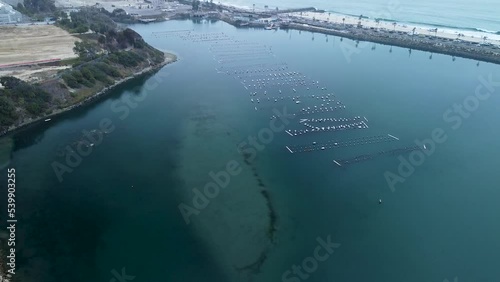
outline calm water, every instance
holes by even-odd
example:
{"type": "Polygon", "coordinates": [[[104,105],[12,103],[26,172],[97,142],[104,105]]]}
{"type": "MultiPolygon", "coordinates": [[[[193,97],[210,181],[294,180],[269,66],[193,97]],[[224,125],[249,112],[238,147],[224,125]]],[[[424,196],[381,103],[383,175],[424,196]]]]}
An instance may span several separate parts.
{"type": "Polygon", "coordinates": [[[357,16],[362,15],[368,16],[372,18],[380,18],[402,22],[441,26],[455,28],[479,29],[485,31],[495,32],[500,32],[500,22],[497,15],[500,11],[500,2],[492,0],[482,0],[478,1],[464,0],[449,0],[437,1],[425,0],[421,1],[401,0],[363,0],[351,1],[347,0],[337,1],[313,0],[313,1],[290,0],[285,2],[283,1],[225,0],[220,2],[251,8],[255,4],[257,8],[264,9],[265,4],[273,10],[275,7],[282,8],[313,7],[324,10],[357,16]]]}
{"type": "MultiPolygon", "coordinates": [[[[479,82],[478,77],[492,75],[495,81],[500,80],[500,66],[462,59],[422,52],[387,46],[360,43],[357,53],[346,59],[345,51],[356,43],[346,39],[295,31],[238,30],[222,22],[176,21],[156,24],[132,26],[151,44],[163,50],[174,50],[180,61],[164,68],[152,77],[137,80],[123,85],[101,101],[15,135],[15,147],[10,166],[17,169],[18,259],[18,281],[111,281],[122,268],[137,281],[280,281],[284,272],[313,254],[317,237],[325,238],[329,235],[340,246],[307,280],[316,282],[335,281],[442,281],[456,277],[461,281],[497,281],[500,274],[497,263],[500,259],[499,177],[500,131],[498,90],[455,130],[441,117],[446,110],[473,94],[479,82]],[[247,91],[235,78],[215,72],[217,65],[208,49],[210,43],[192,42],[177,37],[155,38],[151,32],[192,29],[196,32],[223,32],[235,38],[270,46],[276,56],[273,60],[287,62],[291,70],[299,71],[328,87],[349,108],[339,117],[366,116],[370,126],[365,135],[392,134],[401,139],[396,146],[411,146],[414,140],[429,138],[434,128],[442,128],[449,138],[402,184],[397,184],[395,193],[390,190],[383,175],[387,171],[396,172],[399,162],[396,157],[383,157],[341,169],[332,164],[332,160],[386,149],[386,145],[304,154],[289,154],[283,147],[314,140],[307,137],[297,139],[281,133],[262,151],[251,165],[245,165],[236,145],[270,124],[268,111],[255,111],[247,91]],[[193,187],[200,187],[209,180],[208,171],[220,171],[230,159],[242,163],[242,171],[208,208],[186,225],[177,207],[180,202],[190,202],[193,187]],[[81,139],[81,131],[95,129],[103,118],[109,118],[116,128],[60,183],[50,165],[55,161],[64,162],[59,149],[81,139]],[[278,218],[274,244],[269,245],[261,236],[261,228],[267,224],[267,211],[260,196],[256,178],[264,183],[278,218]],[[242,269],[257,256],[260,249],[266,250],[266,259],[261,265],[242,269]],[[126,100],[133,96],[144,97],[141,102],[127,107],[126,100]]],[[[315,141],[331,140],[335,133],[314,136],[315,141]]],[[[338,138],[353,138],[359,133],[341,132],[338,138]]]]}

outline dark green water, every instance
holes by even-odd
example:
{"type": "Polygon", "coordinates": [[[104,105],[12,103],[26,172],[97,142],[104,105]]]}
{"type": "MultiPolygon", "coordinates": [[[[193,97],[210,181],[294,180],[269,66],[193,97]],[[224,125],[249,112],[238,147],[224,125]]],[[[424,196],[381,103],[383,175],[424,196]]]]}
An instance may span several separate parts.
{"type": "Polygon", "coordinates": [[[14,135],[15,144],[10,165],[17,170],[18,260],[18,281],[111,281],[114,269],[135,276],[135,281],[281,281],[284,272],[311,255],[318,244],[316,238],[329,236],[341,246],[306,280],[311,281],[441,281],[458,277],[459,281],[497,281],[500,276],[500,213],[498,209],[500,153],[499,88],[455,131],[443,118],[445,111],[474,93],[480,76],[492,75],[495,82],[500,80],[500,66],[460,59],[431,54],[386,46],[360,43],[359,51],[347,60],[342,50],[355,43],[334,37],[295,31],[238,30],[223,23],[176,21],[157,24],[132,26],[154,47],[175,52],[181,60],[164,68],[153,76],[124,84],[99,102],[56,118],[52,122],[27,129],[14,135]],[[398,157],[383,157],[340,170],[331,160],[385,149],[386,145],[304,154],[289,154],[283,147],[306,142],[355,137],[357,133],[346,132],[318,134],[313,138],[296,139],[281,132],[247,167],[235,148],[238,144],[268,125],[270,114],[254,110],[247,91],[237,80],[215,71],[217,65],[208,49],[210,44],[186,41],[175,37],[155,38],[151,32],[192,29],[196,32],[223,32],[235,38],[271,45],[277,61],[287,62],[291,70],[300,71],[327,86],[349,107],[344,116],[362,115],[370,120],[366,135],[392,134],[400,138],[399,146],[412,146],[414,139],[428,139],[435,128],[442,128],[449,137],[392,193],[383,175],[387,171],[398,172],[398,157]],[[229,160],[239,161],[243,171],[190,225],[186,225],[177,207],[180,202],[190,202],[192,188],[202,186],[209,181],[208,172],[221,170],[229,160]],[[103,118],[109,118],[115,127],[72,172],[64,174],[60,183],[52,167],[53,161],[64,162],[60,149],[81,139],[81,131],[96,129],[103,118]],[[274,244],[266,245],[260,231],[267,223],[267,212],[259,193],[252,191],[257,178],[264,183],[278,218],[274,244]],[[267,258],[256,271],[237,271],[261,249],[266,249],[267,258]],[[140,97],[140,101],[127,106],[126,98],[140,97]],[[211,119],[196,119],[208,115],[211,119]]]}

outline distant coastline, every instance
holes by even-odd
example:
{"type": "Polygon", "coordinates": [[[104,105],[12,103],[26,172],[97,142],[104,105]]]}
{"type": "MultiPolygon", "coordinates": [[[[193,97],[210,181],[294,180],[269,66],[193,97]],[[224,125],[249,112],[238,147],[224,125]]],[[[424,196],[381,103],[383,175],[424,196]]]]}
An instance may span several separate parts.
{"type": "Polygon", "coordinates": [[[226,13],[219,12],[215,17],[232,25],[243,28],[248,27],[264,28],[272,22],[281,29],[288,29],[301,30],[337,36],[354,40],[365,41],[392,46],[406,48],[434,53],[449,55],[453,57],[459,57],[497,64],[500,64],[500,35],[487,34],[480,31],[453,31],[449,29],[428,29],[428,27],[404,24],[397,22],[391,22],[380,20],[374,20],[364,16],[355,17],[342,15],[309,8],[281,10],[274,11],[270,10],[264,12],[238,8],[233,6],[222,6],[226,13]],[[251,20],[243,21],[240,15],[251,15],[251,20]]]}
{"type": "MultiPolygon", "coordinates": [[[[409,0],[388,1],[366,0],[359,1],[357,5],[349,4],[348,1],[337,1],[333,2],[320,0],[315,1],[303,2],[296,0],[285,3],[278,1],[259,1],[237,0],[222,0],[221,4],[249,10],[253,9],[252,4],[255,4],[255,11],[262,12],[268,10],[272,10],[277,7],[280,9],[291,9],[301,7],[305,5],[315,7],[329,13],[345,16],[357,17],[362,13],[364,18],[373,20],[377,19],[387,22],[398,22],[403,24],[414,25],[431,28],[450,29],[458,31],[466,30],[486,32],[492,34],[500,35],[500,27],[496,24],[490,22],[492,19],[490,14],[486,15],[483,8],[474,9],[466,11],[467,15],[474,13],[473,17],[469,17],[465,20],[458,20],[464,7],[456,8],[448,7],[447,11],[429,13],[429,9],[434,7],[430,0],[420,2],[414,5],[409,5],[409,0]],[[419,10],[423,7],[428,8],[427,10],[419,10]],[[367,6],[368,1],[371,5],[367,6]],[[439,14],[439,18],[435,17],[439,14]]],[[[487,1],[480,1],[474,5],[479,5],[487,1]]],[[[489,8],[495,10],[495,6],[489,8]]],[[[440,6],[446,5],[444,2],[440,6]]],[[[500,5],[498,3],[497,10],[500,5]]]]}

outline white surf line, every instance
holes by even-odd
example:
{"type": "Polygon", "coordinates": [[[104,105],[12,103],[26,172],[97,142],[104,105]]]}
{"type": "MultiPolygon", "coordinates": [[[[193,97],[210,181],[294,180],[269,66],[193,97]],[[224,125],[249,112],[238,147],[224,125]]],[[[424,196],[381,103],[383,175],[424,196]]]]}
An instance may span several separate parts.
{"type": "Polygon", "coordinates": [[[284,131],[289,134],[289,135],[293,137],[293,135],[287,130],[284,131]]]}
{"type": "Polygon", "coordinates": [[[293,154],[294,153],[288,146],[284,146],[288,149],[289,152],[293,154]]]}
{"type": "Polygon", "coordinates": [[[366,121],[367,123],[368,121],[368,120],[365,116],[364,118],[366,121]]]}
{"type": "Polygon", "coordinates": [[[365,128],[369,128],[367,124],[363,121],[361,122],[367,127],[365,128]]]}
{"type": "Polygon", "coordinates": [[[340,167],[342,166],[340,163],[335,160],[332,161],[340,167]]]}
{"type": "Polygon", "coordinates": [[[390,134],[388,134],[388,136],[394,138],[396,140],[400,140],[400,139],[390,134]]]}

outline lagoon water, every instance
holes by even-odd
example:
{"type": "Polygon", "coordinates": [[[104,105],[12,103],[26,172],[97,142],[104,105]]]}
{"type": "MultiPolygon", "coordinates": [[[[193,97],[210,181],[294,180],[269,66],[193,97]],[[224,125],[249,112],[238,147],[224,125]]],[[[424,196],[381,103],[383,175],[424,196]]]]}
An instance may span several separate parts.
{"type": "MultiPolygon", "coordinates": [[[[454,130],[442,114],[474,93],[482,77],[500,81],[500,66],[459,58],[369,43],[356,43],[347,39],[306,32],[237,29],[222,22],[171,21],[163,23],[131,26],[156,48],[177,53],[179,61],[164,68],[154,75],[123,84],[99,102],[55,118],[52,122],[31,127],[13,135],[15,143],[10,165],[17,170],[18,258],[18,281],[118,281],[115,275],[123,270],[137,282],[174,281],[282,281],[283,273],[313,254],[319,237],[340,244],[326,261],[320,263],[306,281],[385,281],[389,282],[454,281],[497,281],[500,273],[497,263],[500,259],[499,181],[500,149],[499,88],[454,130]],[[328,87],[348,108],[338,117],[365,116],[369,121],[366,135],[392,134],[400,138],[397,147],[413,145],[415,140],[431,139],[433,130],[440,127],[448,138],[402,183],[397,183],[393,192],[383,176],[386,171],[397,173],[399,162],[398,157],[382,157],[340,169],[331,160],[387,149],[385,144],[303,154],[289,154],[283,146],[311,142],[310,138],[291,137],[281,131],[249,164],[237,149],[237,145],[269,125],[270,111],[255,111],[248,92],[235,78],[215,72],[217,66],[207,42],[190,42],[174,36],[158,38],[151,33],[169,30],[191,30],[195,33],[222,32],[237,39],[260,43],[271,48],[275,56],[269,60],[287,63],[291,70],[298,71],[328,87]],[[54,161],[65,163],[60,149],[80,139],[82,130],[97,129],[102,118],[109,118],[115,127],[81,164],[59,182],[51,166],[54,161]],[[230,160],[239,163],[241,170],[210,204],[186,225],[178,208],[179,202],[190,203],[193,189],[210,181],[209,172],[222,170],[230,160]],[[277,214],[276,231],[268,239],[269,203],[277,214]],[[126,104],[131,96],[141,97],[141,102],[126,104]],[[268,191],[268,199],[262,197],[261,189],[268,191]]],[[[358,132],[319,133],[314,140],[320,141],[355,137],[358,132]]]]}

